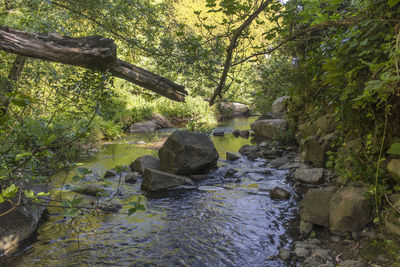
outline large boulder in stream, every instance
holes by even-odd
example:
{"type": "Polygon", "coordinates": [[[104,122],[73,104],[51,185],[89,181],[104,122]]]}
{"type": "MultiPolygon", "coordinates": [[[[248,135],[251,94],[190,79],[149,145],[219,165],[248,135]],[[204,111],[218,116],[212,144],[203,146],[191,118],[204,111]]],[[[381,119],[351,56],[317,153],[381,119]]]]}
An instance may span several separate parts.
{"type": "Polygon", "coordinates": [[[168,138],[164,144],[160,149],[158,154],[160,159],[161,170],[166,172],[178,174],[198,174],[206,172],[210,169],[216,167],[219,156],[217,151],[213,143],[208,135],[201,133],[195,133],[187,131],[183,131],[175,130],[168,138]]]}
{"type": "Polygon", "coordinates": [[[130,164],[130,167],[132,171],[137,172],[143,174],[146,168],[156,169],[160,169],[160,160],[157,158],[153,156],[149,155],[145,155],[136,159],[133,163],[130,164]]]}
{"type": "Polygon", "coordinates": [[[194,185],[194,183],[191,179],[186,177],[173,174],[164,172],[157,170],[147,168],[144,173],[143,180],[141,186],[142,189],[146,191],[156,191],[160,190],[179,186],[184,185],[194,185]]]}
{"type": "MultiPolygon", "coordinates": [[[[13,204],[7,201],[0,204],[0,212],[2,215],[0,219],[0,257],[10,253],[17,248],[19,244],[29,237],[36,229],[40,219],[47,205],[48,201],[42,202],[40,206],[36,206],[22,193],[19,205],[15,207],[13,204]]],[[[31,190],[36,194],[40,192],[47,192],[47,188],[45,185],[37,184],[33,184],[32,182],[25,180],[22,185],[24,189],[28,191],[31,190]]],[[[13,203],[18,203],[17,196],[13,203]]]]}
{"type": "Polygon", "coordinates": [[[269,138],[276,138],[281,136],[286,131],[287,127],[287,121],[284,119],[268,119],[266,120],[258,120],[251,124],[251,127],[257,136],[259,136],[269,138]]]}

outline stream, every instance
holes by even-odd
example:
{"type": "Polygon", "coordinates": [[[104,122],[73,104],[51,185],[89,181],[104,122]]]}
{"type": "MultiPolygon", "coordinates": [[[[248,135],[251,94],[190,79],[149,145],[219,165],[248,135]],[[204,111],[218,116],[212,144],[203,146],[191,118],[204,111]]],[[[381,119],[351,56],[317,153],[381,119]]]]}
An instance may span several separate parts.
{"type": "MultiPolygon", "coordinates": [[[[24,248],[2,263],[8,266],[195,266],[288,266],[276,257],[280,248],[289,248],[295,237],[291,228],[297,212],[296,192],[286,178],[287,170],[270,169],[265,159],[248,160],[244,157],[234,162],[225,161],[225,152],[237,152],[244,144],[250,144],[250,139],[236,138],[230,133],[235,129],[247,130],[256,117],[248,118],[237,118],[219,125],[226,133],[224,137],[211,137],[220,156],[218,169],[212,172],[211,178],[198,182],[196,187],[186,188],[178,188],[156,193],[146,193],[140,189],[140,182],[132,184],[121,183],[120,192],[114,200],[123,206],[119,213],[98,215],[83,214],[74,220],[65,219],[60,208],[49,208],[46,218],[33,238],[26,243],[24,248]],[[269,190],[277,186],[288,191],[292,194],[289,200],[272,200],[269,196],[269,190]],[[146,211],[138,211],[130,216],[126,215],[128,208],[126,204],[136,200],[140,195],[146,211]],[[225,174],[228,169],[234,169],[238,171],[233,178],[225,178],[225,174]]],[[[142,155],[157,155],[157,151],[145,145],[137,145],[138,140],[150,144],[168,136],[172,130],[167,129],[153,134],[137,134],[106,144],[104,148],[84,163],[85,167],[101,175],[117,165],[129,164],[142,155]]],[[[53,197],[58,195],[65,175],[57,174],[53,179],[51,192],[53,197]]],[[[107,191],[116,192],[119,177],[111,178],[107,191]]],[[[66,181],[71,180],[71,174],[66,181]]]]}

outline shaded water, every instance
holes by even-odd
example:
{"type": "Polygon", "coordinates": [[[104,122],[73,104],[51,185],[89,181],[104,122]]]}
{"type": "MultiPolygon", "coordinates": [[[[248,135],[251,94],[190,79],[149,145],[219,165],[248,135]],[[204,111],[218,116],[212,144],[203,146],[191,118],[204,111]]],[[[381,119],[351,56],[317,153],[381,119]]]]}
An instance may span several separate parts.
{"type": "MultiPolygon", "coordinates": [[[[58,208],[49,208],[48,218],[38,230],[36,239],[22,251],[7,260],[6,265],[31,266],[80,266],[84,265],[143,266],[285,266],[284,263],[271,257],[278,254],[279,248],[289,246],[292,241],[287,229],[296,212],[295,193],[285,179],[286,171],[276,170],[268,171],[267,162],[263,160],[249,161],[243,158],[233,163],[224,160],[226,151],[237,152],[242,145],[251,143],[248,139],[236,138],[227,133],[224,137],[213,137],[213,141],[220,155],[219,169],[213,172],[210,179],[200,182],[197,188],[179,188],[157,193],[147,194],[140,190],[140,183],[132,185],[122,183],[121,192],[115,200],[122,205],[137,199],[138,195],[142,196],[146,210],[127,216],[127,206],[117,214],[96,216],[87,214],[67,223],[58,208]],[[268,190],[277,186],[292,192],[290,200],[279,201],[270,200],[268,190]],[[230,168],[238,170],[234,178],[224,178],[225,171],[230,168]]],[[[135,135],[110,144],[85,163],[85,167],[101,174],[116,165],[129,164],[137,157],[147,154],[156,155],[156,151],[135,143],[141,140],[149,142],[168,136],[168,132],[158,132],[157,136],[145,135],[135,135]]],[[[254,118],[237,118],[232,121],[219,125],[227,131],[237,129],[247,129],[254,118]]],[[[119,178],[112,178],[109,187],[110,192],[115,192],[119,178]]],[[[60,174],[54,185],[53,194],[59,190],[63,178],[60,174]]]]}

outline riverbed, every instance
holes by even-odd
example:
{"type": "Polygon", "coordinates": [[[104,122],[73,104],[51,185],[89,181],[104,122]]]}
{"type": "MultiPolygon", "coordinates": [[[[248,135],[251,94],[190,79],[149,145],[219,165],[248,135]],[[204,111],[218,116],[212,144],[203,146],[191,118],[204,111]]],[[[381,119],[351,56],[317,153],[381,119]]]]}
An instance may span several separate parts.
{"type": "MultiPolygon", "coordinates": [[[[236,138],[230,133],[235,129],[247,130],[255,118],[236,118],[218,126],[227,133],[222,137],[211,137],[220,156],[219,168],[211,173],[209,178],[197,183],[195,187],[178,188],[156,193],[146,193],[140,189],[140,181],[135,184],[126,184],[122,181],[120,192],[113,201],[124,206],[118,213],[98,215],[92,214],[83,214],[72,220],[65,218],[60,208],[48,208],[48,214],[33,238],[26,243],[23,249],[4,262],[6,265],[19,266],[149,266],[286,266],[286,264],[275,257],[279,252],[279,248],[289,248],[295,237],[291,233],[291,224],[295,219],[297,211],[296,193],[292,186],[286,179],[287,171],[269,168],[267,161],[263,159],[249,160],[244,157],[234,162],[225,161],[225,152],[237,152],[241,146],[251,143],[251,139],[236,138]],[[277,186],[288,191],[292,194],[288,200],[272,200],[269,196],[269,190],[277,186]],[[146,211],[139,211],[128,217],[126,204],[137,200],[140,195],[146,211]],[[229,168],[238,171],[233,177],[224,177],[229,168]]],[[[157,151],[149,148],[149,144],[162,140],[170,134],[172,130],[164,130],[153,134],[137,134],[106,144],[102,150],[84,163],[85,167],[100,175],[117,165],[129,164],[142,155],[157,155],[157,151]],[[138,145],[139,140],[147,143],[138,145]]],[[[53,177],[52,192],[53,197],[57,197],[63,184],[64,174],[60,173],[53,177]]],[[[116,177],[111,179],[107,187],[109,192],[115,192],[120,180],[116,177]]],[[[71,173],[66,182],[67,185],[73,175],[71,173]]]]}

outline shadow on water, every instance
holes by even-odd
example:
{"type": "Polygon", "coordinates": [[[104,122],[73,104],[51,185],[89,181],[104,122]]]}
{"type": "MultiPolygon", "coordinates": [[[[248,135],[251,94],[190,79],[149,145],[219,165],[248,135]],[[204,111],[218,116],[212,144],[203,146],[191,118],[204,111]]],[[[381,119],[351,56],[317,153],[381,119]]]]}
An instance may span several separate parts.
{"type": "MultiPolygon", "coordinates": [[[[146,209],[129,216],[125,214],[128,208],[124,206],[118,214],[95,216],[86,213],[67,223],[59,209],[50,207],[48,218],[38,230],[36,240],[7,261],[5,265],[32,266],[108,265],[163,266],[287,266],[282,262],[273,258],[281,247],[288,247],[292,240],[288,230],[288,225],[295,217],[296,209],[295,192],[285,179],[286,171],[276,170],[265,172],[268,167],[264,160],[251,161],[242,158],[232,163],[225,160],[226,151],[237,152],[241,146],[250,143],[250,139],[236,138],[229,133],[222,137],[212,137],[221,158],[218,169],[211,173],[211,178],[199,183],[197,188],[186,189],[178,188],[157,193],[147,194],[140,190],[140,182],[132,185],[123,185],[116,201],[123,205],[135,200],[141,195],[146,209]],[[274,201],[269,198],[268,191],[276,186],[283,188],[291,192],[291,199],[282,201],[274,201]],[[238,171],[233,178],[224,178],[225,171],[231,167],[238,171]]],[[[148,154],[157,156],[157,151],[136,143],[141,140],[150,143],[166,137],[172,131],[166,131],[153,135],[137,135],[122,139],[108,145],[92,159],[86,162],[85,166],[100,174],[116,165],[129,164],[137,157],[148,154]]],[[[254,118],[237,118],[218,127],[230,132],[238,128],[246,131],[254,118]]],[[[54,184],[53,194],[57,193],[63,180],[61,174],[54,184]]],[[[112,178],[110,186],[114,191],[118,183],[118,178],[112,178]]]]}

